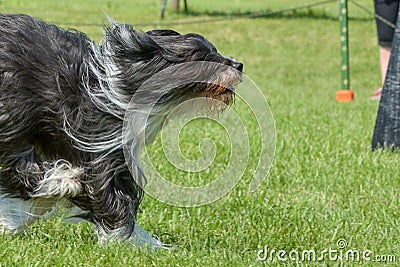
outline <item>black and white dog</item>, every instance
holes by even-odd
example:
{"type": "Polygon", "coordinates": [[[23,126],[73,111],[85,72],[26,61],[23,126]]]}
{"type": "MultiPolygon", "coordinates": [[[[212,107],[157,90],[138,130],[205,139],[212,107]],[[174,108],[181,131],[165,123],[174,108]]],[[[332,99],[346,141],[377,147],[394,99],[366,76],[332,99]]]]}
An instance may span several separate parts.
{"type": "MultiPolygon", "coordinates": [[[[124,117],[130,101],[140,87],[154,75],[170,67],[190,62],[212,62],[227,67],[214,77],[220,84],[195,82],[167,90],[155,103],[156,112],[151,115],[151,122],[146,127],[152,136],[161,129],[168,111],[186,100],[203,96],[230,104],[233,100],[233,89],[241,80],[242,64],[220,55],[212,44],[199,34],[182,35],[172,30],[156,30],[145,32],[135,30],[130,26],[112,21],[105,27],[102,41],[97,45],[81,32],[62,29],[26,15],[0,15],[0,229],[6,232],[19,233],[47,212],[61,199],[65,199],[82,211],[78,216],[93,223],[96,227],[100,241],[113,240],[129,240],[138,245],[146,244],[154,247],[163,246],[157,239],[153,238],[137,224],[137,214],[143,194],[143,185],[138,182],[145,179],[137,159],[137,152],[144,142],[136,140],[132,155],[137,172],[132,174],[123,151],[122,132],[124,117]]],[[[175,74],[183,76],[195,75],[201,68],[193,68],[175,74]]],[[[153,93],[151,88],[140,94],[141,99],[150,97],[153,93]]],[[[131,139],[137,138],[133,133],[131,139]]]]}

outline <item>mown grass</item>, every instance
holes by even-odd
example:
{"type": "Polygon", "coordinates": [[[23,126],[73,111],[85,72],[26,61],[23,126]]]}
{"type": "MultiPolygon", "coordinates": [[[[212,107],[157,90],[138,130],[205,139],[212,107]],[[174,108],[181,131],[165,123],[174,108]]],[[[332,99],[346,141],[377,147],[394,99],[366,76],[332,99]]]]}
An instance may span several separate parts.
{"type": "MultiPolygon", "coordinates": [[[[169,251],[148,252],[134,249],[122,244],[98,245],[96,236],[88,224],[70,225],[57,218],[35,224],[28,232],[16,237],[0,235],[0,266],[230,266],[282,265],[280,261],[260,263],[257,259],[257,252],[265,246],[278,250],[337,249],[336,242],[340,239],[346,239],[349,249],[370,250],[377,254],[396,254],[400,260],[399,229],[399,180],[398,176],[399,154],[388,152],[371,152],[370,146],[378,103],[369,101],[368,97],[380,84],[378,53],[374,20],[354,6],[350,5],[351,88],[356,92],[356,100],[345,105],[335,102],[335,92],[340,88],[339,25],[335,18],[337,11],[336,3],[325,5],[317,8],[270,18],[244,19],[183,25],[175,22],[210,18],[221,12],[230,14],[261,10],[271,10],[315,2],[303,0],[289,1],[188,1],[192,13],[188,15],[168,12],[166,18],[169,27],[181,32],[197,32],[206,36],[223,54],[244,62],[245,72],[258,86],[267,98],[274,114],[277,132],[276,156],[269,176],[255,193],[249,193],[248,187],[258,154],[250,159],[250,166],[236,188],[227,196],[212,204],[195,208],[179,208],[162,203],[145,196],[139,220],[144,228],[159,236],[165,242],[175,245],[176,249],[169,251]]],[[[0,10],[4,12],[23,12],[69,27],[74,27],[86,32],[95,40],[100,40],[100,27],[80,26],[79,23],[104,23],[104,12],[121,21],[136,24],[154,22],[156,26],[142,26],[143,30],[164,26],[159,19],[159,1],[147,1],[43,1],[0,1],[0,10]]],[[[183,151],[187,157],[194,159],[200,155],[197,146],[199,138],[221,133],[219,127],[209,127],[208,131],[197,136],[190,128],[183,132],[183,151]]],[[[170,164],[157,162],[163,174],[178,181],[183,178],[182,184],[201,184],[202,179],[214,179],[221,170],[217,168],[203,177],[184,176],[170,164]]],[[[321,262],[284,262],[289,266],[306,265],[340,266],[340,261],[325,260],[321,262]]],[[[149,148],[157,159],[159,151],[159,140],[149,148]]],[[[372,1],[358,0],[371,9],[372,1]]],[[[223,155],[226,151],[223,144],[219,148],[223,155]]],[[[350,266],[359,264],[355,262],[344,262],[350,266]]]]}

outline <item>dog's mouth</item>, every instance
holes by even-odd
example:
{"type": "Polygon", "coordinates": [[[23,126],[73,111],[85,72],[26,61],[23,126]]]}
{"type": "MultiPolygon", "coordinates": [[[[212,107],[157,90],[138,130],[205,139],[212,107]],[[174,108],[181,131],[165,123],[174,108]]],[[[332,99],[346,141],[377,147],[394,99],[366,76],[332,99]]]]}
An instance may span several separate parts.
{"type": "Polygon", "coordinates": [[[204,97],[216,100],[220,102],[221,102],[227,106],[229,106],[234,102],[235,90],[235,86],[233,85],[224,85],[210,84],[201,96],[204,97]]]}
{"type": "Polygon", "coordinates": [[[225,82],[218,82],[200,83],[196,84],[195,94],[193,95],[193,99],[198,98],[205,100],[200,102],[201,104],[193,108],[199,111],[204,112],[210,114],[221,114],[230,106],[234,103],[235,95],[235,90],[236,86],[240,83],[241,79],[225,80],[225,82]]]}
{"type": "Polygon", "coordinates": [[[188,83],[183,83],[169,92],[171,94],[165,94],[158,103],[162,107],[161,112],[157,111],[157,113],[169,114],[171,110],[185,102],[190,101],[190,105],[194,105],[190,108],[186,107],[177,113],[197,112],[217,115],[221,114],[234,103],[235,95],[235,89],[242,81],[242,71],[243,65],[234,61],[230,61],[237,64],[237,69],[230,64],[213,63],[209,64],[207,63],[192,64],[184,70],[183,74],[177,71],[171,73],[172,78],[176,74],[185,76],[182,80],[194,79],[188,83]],[[198,98],[200,101],[191,101],[198,98]]]}
{"type": "Polygon", "coordinates": [[[216,100],[223,103],[226,106],[230,106],[234,101],[235,93],[235,89],[242,81],[242,72],[232,68],[227,69],[222,75],[218,75],[216,79],[211,82],[207,83],[206,87],[203,92],[202,96],[216,100]]]}

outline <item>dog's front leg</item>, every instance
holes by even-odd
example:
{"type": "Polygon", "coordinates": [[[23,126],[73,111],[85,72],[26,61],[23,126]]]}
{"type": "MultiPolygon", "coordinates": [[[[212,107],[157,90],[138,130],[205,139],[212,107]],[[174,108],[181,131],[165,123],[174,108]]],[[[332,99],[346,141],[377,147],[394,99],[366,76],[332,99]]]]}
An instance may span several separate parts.
{"type": "Polygon", "coordinates": [[[12,197],[2,194],[0,196],[0,234],[2,231],[14,234],[18,234],[25,230],[33,223],[40,218],[47,212],[51,211],[56,201],[55,199],[38,198],[34,198],[25,200],[18,198],[12,197]]]}
{"type": "Polygon", "coordinates": [[[110,166],[116,166],[112,163],[104,164],[99,168],[104,168],[101,172],[93,177],[92,182],[88,184],[90,188],[87,192],[94,194],[89,197],[94,200],[91,204],[92,216],[92,220],[96,226],[100,243],[104,243],[110,241],[123,241],[128,242],[133,246],[156,248],[164,247],[158,239],[154,238],[146,231],[141,228],[137,222],[136,217],[143,191],[141,187],[137,184],[128,171],[123,165],[120,169],[110,166]]]}
{"type": "Polygon", "coordinates": [[[52,210],[55,203],[62,197],[71,197],[75,196],[81,192],[80,178],[82,169],[70,167],[72,166],[65,161],[45,162],[41,162],[34,153],[34,149],[30,149],[26,152],[20,153],[0,172],[0,179],[2,184],[0,198],[0,230],[16,234],[21,232],[47,212],[52,210]]]}
{"type": "Polygon", "coordinates": [[[97,228],[98,230],[98,234],[99,242],[103,244],[109,241],[126,241],[134,247],[146,247],[152,249],[165,248],[169,248],[165,244],[161,243],[161,241],[153,237],[136,222],[134,224],[133,230],[131,229],[128,230],[127,227],[121,227],[116,229],[110,230],[105,230],[103,224],[96,223],[97,228]],[[126,230],[130,231],[130,234],[126,235],[126,230]]]}

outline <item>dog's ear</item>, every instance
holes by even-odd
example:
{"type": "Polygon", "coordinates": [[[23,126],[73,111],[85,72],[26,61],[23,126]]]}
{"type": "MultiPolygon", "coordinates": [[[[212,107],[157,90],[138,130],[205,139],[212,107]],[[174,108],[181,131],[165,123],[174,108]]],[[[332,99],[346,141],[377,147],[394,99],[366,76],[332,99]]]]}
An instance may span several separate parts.
{"type": "Polygon", "coordinates": [[[159,46],[158,45],[149,34],[141,31],[134,30],[131,25],[123,24],[119,24],[115,22],[111,22],[109,27],[104,28],[104,38],[105,44],[112,52],[115,56],[120,57],[128,58],[132,60],[142,60],[153,57],[159,50],[159,46]]]}
{"type": "Polygon", "coordinates": [[[146,32],[148,34],[154,36],[180,36],[181,34],[173,30],[163,29],[156,29],[158,30],[153,30],[146,32]]]}

